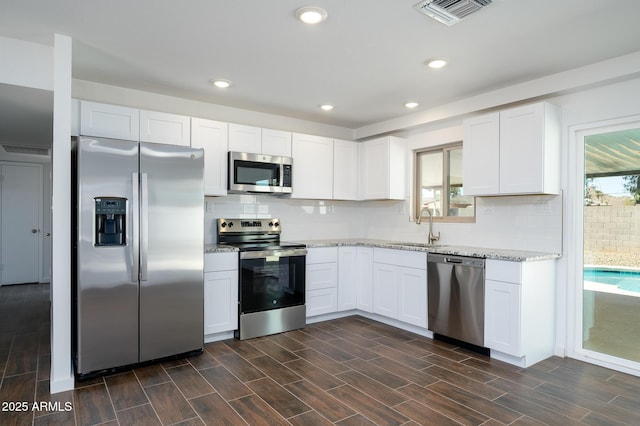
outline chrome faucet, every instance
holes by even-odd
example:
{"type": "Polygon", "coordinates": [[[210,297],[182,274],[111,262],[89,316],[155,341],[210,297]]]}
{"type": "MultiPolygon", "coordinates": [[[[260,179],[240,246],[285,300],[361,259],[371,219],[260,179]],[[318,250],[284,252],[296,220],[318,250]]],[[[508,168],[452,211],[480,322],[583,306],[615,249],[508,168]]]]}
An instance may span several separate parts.
{"type": "Polygon", "coordinates": [[[429,224],[428,243],[433,244],[434,242],[439,240],[440,236],[440,231],[436,236],[433,232],[433,213],[431,209],[427,207],[423,207],[420,211],[416,220],[416,224],[421,224],[421,219],[423,216],[423,214],[426,210],[429,214],[429,224]]]}

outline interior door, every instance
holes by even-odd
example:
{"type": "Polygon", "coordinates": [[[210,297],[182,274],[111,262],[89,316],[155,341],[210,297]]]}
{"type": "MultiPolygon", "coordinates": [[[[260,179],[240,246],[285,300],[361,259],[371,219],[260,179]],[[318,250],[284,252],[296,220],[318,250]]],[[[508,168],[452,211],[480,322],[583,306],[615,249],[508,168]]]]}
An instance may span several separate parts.
{"type": "Polygon", "coordinates": [[[40,261],[41,217],[41,209],[40,205],[42,197],[41,177],[42,169],[40,165],[18,164],[5,163],[0,165],[0,192],[1,252],[0,285],[39,282],[40,261]]]}

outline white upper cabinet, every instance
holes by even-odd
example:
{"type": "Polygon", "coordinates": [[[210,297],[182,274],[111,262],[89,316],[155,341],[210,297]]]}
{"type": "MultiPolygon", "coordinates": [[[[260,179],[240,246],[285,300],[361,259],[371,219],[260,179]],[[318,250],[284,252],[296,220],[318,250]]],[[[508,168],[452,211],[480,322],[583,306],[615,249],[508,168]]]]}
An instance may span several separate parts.
{"type": "Polygon", "coordinates": [[[269,129],[262,129],[261,149],[261,153],[266,155],[290,157],[292,156],[291,140],[292,137],[291,132],[269,129]]]}
{"type": "Polygon", "coordinates": [[[547,103],[537,103],[465,120],[464,125],[463,155],[464,161],[463,169],[465,192],[470,195],[558,194],[560,189],[560,134],[561,112],[559,108],[547,103]]]}
{"type": "Polygon", "coordinates": [[[561,112],[559,108],[547,103],[538,103],[508,110],[501,112],[500,119],[500,193],[505,194],[558,194],[560,189],[560,162],[561,112]]]}
{"type": "Polygon", "coordinates": [[[500,116],[498,112],[473,118],[464,121],[463,130],[463,179],[465,195],[499,194],[500,180],[500,116]]]}
{"type": "Polygon", "coordinates": [[[358,200],[358,149],[359,143],[350,141],[334,139],[334,153],[333,164],[334,168],[333,181],[333,198],[340,200],[358,200]]]}
{"type": "Polygon", "coordinates": [[[85,101],[81,101],[80,110],[80,134],[86,136],[103,137],[108,138],[138,141],[140,134],[140,114],[138,109],[131,108],[85,101]]]}
{"type": "Polygon", "coordinates": [[[195,148],[204,148],[204,193],[208,196],[219,196],[227,194],[227,153],[228,149],[227,144],[228,130],[227,123],[197,118],[191,118],[191,146],[195,148]]]}
{"type": "Polygon", "coordinates": [[[276,156],[292,157],[291,138],[291,133],[289,132],[270,129],[264,129],[257,127],[235,124],[231,123],[229,126],[229,138],[228,145],[229,151],[243,152],[276,156]]]}
{"type": "Polygon", "coordinates": [[[229,151],[243,152],[261,154],[261,128],[257,127],[236,124],[230,123],[228,126],[228,145],[229,151]]]}
{"type": "Polygon", "coordinates": [[[388,136],[360,143],[360,199],[364,200],[387,199],[404,199],[406,195],[406,158],[407,152],[406,141],[396,137],[388,136]]]}
{"type": "Polygon", "coordinates": [[[152,111],[140,110],[140,142],[147,142],[158,143],[187,146],[190,146],[191,136],[190,117],[179,115],[152,111]]]}
{"type": "Polygon", "coordinates": [[[333,195],[333,139],[324,137],[294,133],[292,137],[292,150],[293,164],[292,171],[293,179],[292,198],[315,199],[332,199],[333,195]]]}

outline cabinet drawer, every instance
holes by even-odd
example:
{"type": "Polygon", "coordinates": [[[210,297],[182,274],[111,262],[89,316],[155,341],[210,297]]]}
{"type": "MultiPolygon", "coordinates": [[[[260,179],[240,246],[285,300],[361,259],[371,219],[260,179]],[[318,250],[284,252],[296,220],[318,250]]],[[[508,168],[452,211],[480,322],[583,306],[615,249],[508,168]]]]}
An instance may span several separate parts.
{"type": "Polygon", "coordinates": [[[306,264],[313,264],[324,263],[337,262],[338,258],[338,247],[326,247],[324,248],[309,248],[306,257],[306,264]]]}
{"type": "Polygon", "coordinates": [[[316,264],[306,265],[306,290],[314,290],[328,288],[337,288],[337,263],[323,263],[321,264],[316,264]]]}
{"type": "Polygon", "coordinates": [[[204,256],[204,271],[207,272],[219,271],[232,270],[238,270],[238,252],[225,252],[223,253],[206,253],[204,256]]]}
{"type": "Polygon", "coordinates": [[[309,290],[306,291],[306,313],[307,317],[324,314],[332,313],[337,311],[337,288],[325,288],[327,289],[309,290]]]}
{"type": "Polygon", "coordinates": [[[486,261],[485,279],[504,282],[521,283],[521,262],[503,261],[488,259],[486,261]]]}
{"type": "Polygon", "coordinates": [[[374,262],[393,265],[426,270],[427,260],[427,255],[425,252],[421,252],[406,250],[375,248],[374,251],[374,262]]]}

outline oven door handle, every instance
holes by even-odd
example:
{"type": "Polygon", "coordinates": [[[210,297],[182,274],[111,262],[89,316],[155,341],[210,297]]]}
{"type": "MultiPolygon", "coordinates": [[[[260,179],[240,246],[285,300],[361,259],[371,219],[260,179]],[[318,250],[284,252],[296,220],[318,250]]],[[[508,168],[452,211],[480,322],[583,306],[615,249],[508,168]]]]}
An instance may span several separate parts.
{"type": "Polygon", "coordinates": [[[269,257],[282,257],[303,256],[307,254],[307,250],[304,248],[297,248],[293,249],[284,249],[256,251],[240,252],[240,259],[257,259],[269,257]]]}

